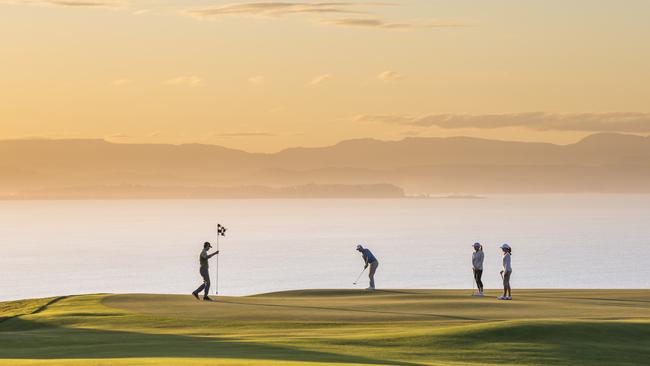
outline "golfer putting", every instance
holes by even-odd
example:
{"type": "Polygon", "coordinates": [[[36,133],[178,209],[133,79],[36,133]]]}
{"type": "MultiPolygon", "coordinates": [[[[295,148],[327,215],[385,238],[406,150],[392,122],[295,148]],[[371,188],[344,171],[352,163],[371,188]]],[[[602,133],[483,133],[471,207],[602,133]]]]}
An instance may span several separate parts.
{"type": "Polygon", "coordinates": [[[357,245],[356,250],[361,253],[365,263],[364,270],[369,267],[369,287],[365,290],[370,291],[375,291],[375,283],[374,276],[379,264],[377,259],[369,249],[361,247],[363,245],[357,245]]]}
{"type": "Polygon", "coordinates": [[[213,301],[208,295],[210,287],[210,283],[209,268],[208,260],[219,253],[218,250],[212,254],[208,254],[208,252],[212,247],[209,242],[205,242],[202,250],[199,257],[200,267],[200,274],[203,279],[203,284],[196,289],[192,294],[199,301],[199,293],[204,290],[203,300],[208,301],[213,301]]]}

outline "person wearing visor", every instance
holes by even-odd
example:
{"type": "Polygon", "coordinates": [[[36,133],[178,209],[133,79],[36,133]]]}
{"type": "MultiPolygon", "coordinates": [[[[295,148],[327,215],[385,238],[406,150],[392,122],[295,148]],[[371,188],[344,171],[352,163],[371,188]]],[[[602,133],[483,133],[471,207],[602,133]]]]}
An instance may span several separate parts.
{"type": "Polygon", "coordinates": [[[512,300],[510,282],[512,272],[511,259],[511,247],[507,244],[503,244],[500,248],[502,249],[503,253],[502,267],[501,274],[503,281],[504,291],[502,296],[498,297],[499,300],[512,300]]]}
{"type": "Polygon", "coordinates": [[[211,254],[208,254],[208,251],[212,248],[210,242],[205,242],[202,250],[199,257],[200,267],[199,273],[203,279],[203,283],[191,294],[199,301],[199,293],[204,290],[203,300],[208,301],[212,301],[208,295],[210,287],[210,283],[209,268],[208,260],[219,253],[219,250],[211,254]]]}
{"type": "Polygon", "coordinates": [[[483,249],[481,244],[477,242],[473,244],[474,251],[472,255],[472,266],[474,275],[474,279],[476,283],[478,291],[474,296],[480,296],[480,297],[484,296],[483,291],[484,289],[482,281],[483,265],[484,260],[484,256],[483,249]]]}
{"type": "Polygon", "coordinates": [[[361,247],[363,245],[357,245],[356,250],[361,253],[364,261],[365,262],[364,269],[370,267],[369,272],[369,287],[365,290],[371,291],[375,291],[375,283],[374,276],[379,264],[377,259],[369,249],[361,247]]]}

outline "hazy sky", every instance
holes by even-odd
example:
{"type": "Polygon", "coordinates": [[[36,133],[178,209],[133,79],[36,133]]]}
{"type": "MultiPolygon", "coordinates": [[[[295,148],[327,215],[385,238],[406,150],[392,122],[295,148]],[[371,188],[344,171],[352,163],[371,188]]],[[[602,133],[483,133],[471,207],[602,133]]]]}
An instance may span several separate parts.
{"type": "Polygon", "coordinates": [[[439,136],[462,135],[567,143],[596,131],[618,131],[650,135],[650,0],[584,1],[459,1],[415,0],[384,2],[268,2],[222,1],[0,0],[0,138],[47,137],[96,137],[118,142],[212,143],[254,151],[274,151],[289,146],[316,146],[359,137],[398,139],[408,136],[439,136]]]}

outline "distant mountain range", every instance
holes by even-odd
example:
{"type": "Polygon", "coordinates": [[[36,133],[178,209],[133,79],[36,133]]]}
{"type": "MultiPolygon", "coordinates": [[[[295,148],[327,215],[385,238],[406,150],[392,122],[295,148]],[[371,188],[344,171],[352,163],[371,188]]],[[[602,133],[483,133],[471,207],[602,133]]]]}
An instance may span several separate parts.
{"type": "Polygon", "coordinates": [[[616,134],[596,134],[570,145],[500,141],[463,137],[441,138],[408,138],[398,141],[382,141],[370,139],[348,140],[332,146],[316,148],[292,148],[270,154],[251,153],[213,145],[117,144],[99,140],[0,140],[0,196],[18,198],[62,196],[73,199],[78,191],[80,198],[115,196],[122,189],[125,197],[149,197],[151,192],[159,192],[158,196],[218,196],[257,197],[285,195],[281,192],[294,192],[294,196],[320,196],[313,192],[328,192],[325,197],[348,197],[378,189],[372,196],[394,196],[400,186],[407,194],[557,193],[561,192],[650,193],[650,137],[616,134]]]}

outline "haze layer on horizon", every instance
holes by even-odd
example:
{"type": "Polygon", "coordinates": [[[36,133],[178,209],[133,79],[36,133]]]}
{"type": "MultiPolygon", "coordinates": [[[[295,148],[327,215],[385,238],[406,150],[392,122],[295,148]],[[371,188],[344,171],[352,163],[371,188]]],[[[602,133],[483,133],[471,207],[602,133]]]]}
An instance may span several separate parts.
{"type": "Polygon", "coordinates": [[[0,0],[0,30],[3,45],[0,49],[0,139],[36,137],[53,138],[99,138],[126,143],[205,143],[258,152],[274,152],[290,146],[322,146],[353,138],[397,140],[407,136],[438,137],[461,135],[506,140],[571,143],[596,132],[619,132],[650,135],[650,22],[650,1],[512,1],[490,2],[411,0],[391,2],[324,2],[99,0],[0,0]]]}

